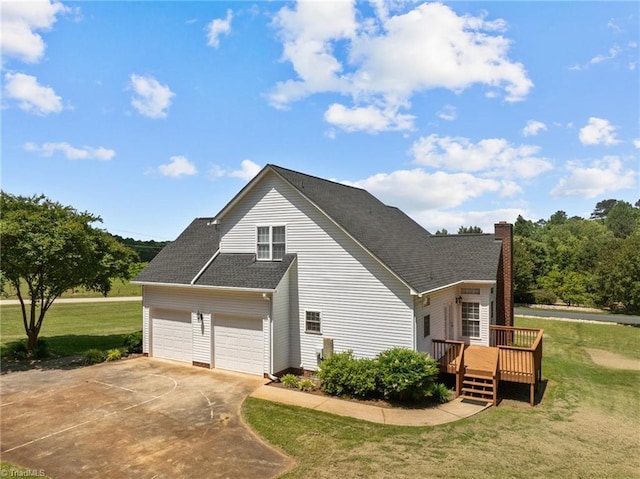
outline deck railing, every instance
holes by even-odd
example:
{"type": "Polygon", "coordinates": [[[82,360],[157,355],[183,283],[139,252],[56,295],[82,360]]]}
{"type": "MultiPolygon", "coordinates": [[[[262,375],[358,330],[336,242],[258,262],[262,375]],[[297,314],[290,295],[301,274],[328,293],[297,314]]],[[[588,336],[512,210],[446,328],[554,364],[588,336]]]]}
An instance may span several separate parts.
{"type": "Polygon", "coordinates": [[[466,344],[462,341],[444,340],[432,339],[434,352],[433,356],[439,364],[440,371],[455,374],[458,365],[460,361],[460,356],[466,344]]]}
{"type": "Polygon", "coordinates": [[[499,375],[501,380],[530,384],[530,402],[533,406],[535,399],[535,385],[542,380],[543,329],[507,327],[490,325],[490,345],[499,349],[499,375]]]}
{"type": "MultiPolygon", "coordinates": [[[[512,381],[530,385],[530,403],[534,405],[536,385],[542,380],[542,364],[543,330],[539,329],[490,325],[490,346],[498,349],[497,380],[512,381]]],[[[441,372],[455,374],[457,378],[455,389],[459,392],[464,370],[464,351],[467,345],[463,341],[443,340],[433,339],[433,356],[438,363],[441,372]]]]}

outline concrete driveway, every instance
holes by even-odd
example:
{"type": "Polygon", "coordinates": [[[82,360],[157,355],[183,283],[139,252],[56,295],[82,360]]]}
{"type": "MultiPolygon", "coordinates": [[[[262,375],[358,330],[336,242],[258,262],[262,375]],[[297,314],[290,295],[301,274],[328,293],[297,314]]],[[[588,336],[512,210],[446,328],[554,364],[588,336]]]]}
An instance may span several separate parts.
{"type": "Polygon", "coordinates": [[[168,361],[146,358],[137,358],[70,370],[35,370],[4,374],[0,380],[0,448],[2,459],[39,471],[54,478],[171,478],[194,477],[221,478],[264,478],[278,476],[292,465],[291,460],[263,443],[244,425],[240,417],[240,406],[245,396],[264,383],[261,378],[198,368],[168,361]]]}

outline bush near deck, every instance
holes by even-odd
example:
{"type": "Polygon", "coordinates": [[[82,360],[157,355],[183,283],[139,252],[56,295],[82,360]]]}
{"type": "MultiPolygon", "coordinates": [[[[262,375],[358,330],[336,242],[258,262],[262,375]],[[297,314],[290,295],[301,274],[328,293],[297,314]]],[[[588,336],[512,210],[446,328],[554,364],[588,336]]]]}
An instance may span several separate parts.
{"type": "Polygon", "coordinates": [[[640,469],[640,418],[636,412],[640,372],[600,367],[592,362],[586,349],[601,349],[640,360],[640,328],[547,320],[525,320],[517,317],[516,326],[545,329],[543,375],[548,382],[543,402],[534,407],[528,405],[528,388],[524,384],[520,400],[506,399],[499,405],[469,419],[434,427],[405,427],[380,425],[306,409],[249,398],[243,404],[244,418],[261,436],[296,459],[298,466],[284,478],[305,478],[364,477],[376,479],[400,477],[461,478],[492,477],[496,478],[635,477],[640,469]]]}

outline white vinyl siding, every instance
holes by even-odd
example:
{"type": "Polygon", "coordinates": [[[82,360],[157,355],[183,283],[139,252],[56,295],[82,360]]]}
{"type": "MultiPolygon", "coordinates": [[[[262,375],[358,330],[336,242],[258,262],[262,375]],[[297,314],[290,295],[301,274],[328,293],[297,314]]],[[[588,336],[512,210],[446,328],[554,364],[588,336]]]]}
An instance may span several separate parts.
{"type": "Polygon", "coordinates": [[[255,253],[257,226],[268,224],[286,224],[286,241],[287,253],[297,253],[297,269],[298,285],[297,304],[291,306],[291,319],[297,326],[292,330],[289,366],[307,369],[317,369],[316,351],[323,348],[323,337],[333,338],[335,351],[350,349],[359,357],[372,357],[381,351],[395,346],[414,347],[414,334],[413,302],[408,288],[295,190],[271,172],[220,220],[221,253],[255,253]],[[305,334],[305,310],[322,311],[322,334],[305,334]]]}
{"type": "Polygon", "coordinates": [[[278,373],[290,367],[289,357],[290,343],[290,329],[291,305],[290,294],[291,274],[292,268],[290,267],[289,271],[285,274],[278,285],[277,290],[273,295],[272,315],[271,319],[273,324],[273,343],[272,347],[273,355],[273,364],[271,373],[278,373]]]}
{"type": "Polygon", "coordinates": [[[427,314],[430,318],[430,336],[424,336],[424,321],[417,321],[418,330],[417,333],[417,350],[433,354],[432,344],[431,339],[446,339],[445,322],[445,316],[444,309],[451,307],[451,311],[455,311],[455,298],[457,289],[453,287],[429,294],[428,306],[424,299],[417,298],[415,302],[416,310],[416,317],[423,319],[427,314]]]}
{"type": "Polygon", "coordinates": [[[462,297],[464,302],[479,302],[479,337],[470,338],[462,336],[462,305],[455,302],[463,290],[455,286],[429,293],[428,306],[425,298],[416,298],[415,307],[417,318],[422,318],[426,315],[430,315],[431,336],[424,337],[424,326],[423,321],[418,321],[417,344],[417,350],[433,354],[432,339],[448,339],[463,340],[471,344],[489,346],[489,332],[491,297],[490,290],[495,284],[477,286],[473,286],[467,290],[473,290],[470,294],[465,293],[462,297]],[[446,311],[450,311],[453,317],[453,328],[447,335],[445,319],[447,315],[446,311]]]}
{"type": "MultiPolygon", "coordinates": [[[[197,311],[204,312],[203,317],[205,333],[198,329],[202,327],[198,322],[191,328],[194,339],[191,353],[194,361],[214,365],[213,359],[211,325],[217,314],[257,318],[261,319],[264,330],[268,329],[269,302],[262,297],[262,293],[223,291],[203,288],[155,286],[144,285],[143,311],[150,308],[152,313],[155,308],[166,309],[174,309],[196,313],[197,311]]],[[[263,372],[269,372],[269,348],[261,347],[261,353],[263,357],[263,372]]],[[[148,321],[143,326],[143,332],[148,326],[148,321]]]]}
{"type": "MultiPolygon", "coordinates": [[[[143,353],[150,354],[150,309],[147,305],[143,307],[142,328],[142,337],[143,335],[142,344],[142,349],[143,353]]],[[[146,291],[143,286],[143,296],[146,291]]]]}
{"type": "Polygon", "coordinates": [[[204,364],[211,365],[211,356],[212,352],[211,347],[211,314],[200,311],[201,319],[198,316],[198,310],[192,312],[192,346],[193,356],[192,361],[204,364]]]}

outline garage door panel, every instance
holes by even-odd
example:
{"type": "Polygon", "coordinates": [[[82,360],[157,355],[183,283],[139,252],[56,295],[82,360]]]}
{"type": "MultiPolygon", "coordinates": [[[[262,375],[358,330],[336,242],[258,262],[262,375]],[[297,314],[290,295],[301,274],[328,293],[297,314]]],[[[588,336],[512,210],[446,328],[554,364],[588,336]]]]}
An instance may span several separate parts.
{"type": "Polygon", "coordinates": [[[188,362],[192,362],[192,342],[191,319],[191,312],[187,311],[163,310],[152,310],[152,355],[155,357],[178,360],[188,362]]]}
{"type": "Polygon", "coordinates": [[[216,317],[214,324],[214,345],[215,367],[254,374],[263,374],[263,335],[261,319],[241,317],[216,317]]]}

